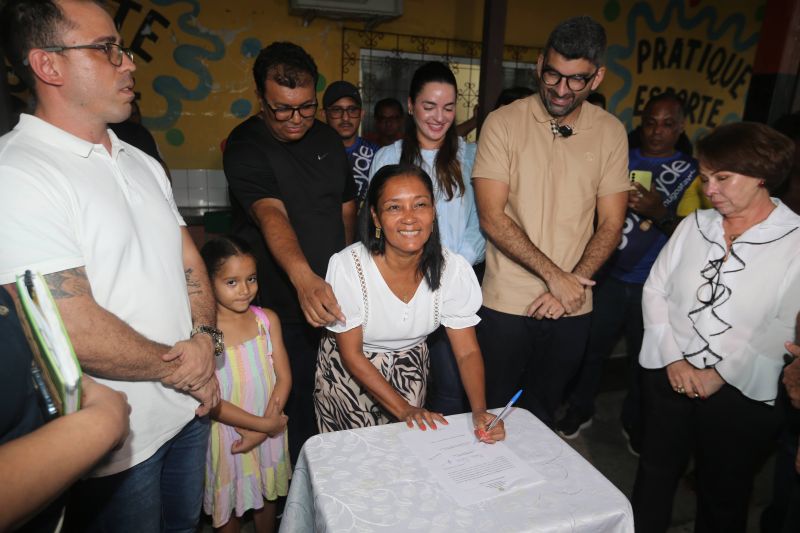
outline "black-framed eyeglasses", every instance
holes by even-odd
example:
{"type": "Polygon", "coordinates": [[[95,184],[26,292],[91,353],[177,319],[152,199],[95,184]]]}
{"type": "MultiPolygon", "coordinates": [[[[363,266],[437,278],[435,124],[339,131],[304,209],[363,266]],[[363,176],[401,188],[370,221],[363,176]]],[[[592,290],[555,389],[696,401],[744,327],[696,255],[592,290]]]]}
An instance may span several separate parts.
{"type": "MultiPolygon", "coordinates": [[[[80,45],[68,46],[53,46],[39,47],[38,49],[49,52],[61,52],[71,50],[90,49],[103,51],[111,64],[116,67],[122,66],[123,61],[123,57],[127,56],[132,63],[134,60],[134,56],[132,50],[124,47],[120,44],[108,42],[109,43],[101,43],[80,45]]],[[[22,62],[27,66],[29,63],[27,58],[22,62]]]]}
{"type": "Polygon", "coordinates": [[[345,112],[351,118],[359,118],[362,112],[362,108],[357,106],[339,107],[341,106],[332,106],[325,110],[329,117],[336,119],[341,118],[345,112]]]}
{"type": "Polygon", "coordinates": [[[566,78],[568,88],[573,91],[582,91],[587,85],[597,74],[599,69],[589,76],[581,75],[565,75],[554,69],[552,67],[544,66],[542,70],[541,77],[542,81],[549,86],[555,86],[560,84],[562,78],[566,78]]]}
{"type": "Polygon", "coordinates": [[[271,111],[275,119],[280,122],[283,122],[291,120],[296,112],[303,118],[310,118],[314,116],[318,107],[318,103],[316,102],[294,107],[286,106],[275,108],[271,106],[264,100],[265,107],[271,111]]]}

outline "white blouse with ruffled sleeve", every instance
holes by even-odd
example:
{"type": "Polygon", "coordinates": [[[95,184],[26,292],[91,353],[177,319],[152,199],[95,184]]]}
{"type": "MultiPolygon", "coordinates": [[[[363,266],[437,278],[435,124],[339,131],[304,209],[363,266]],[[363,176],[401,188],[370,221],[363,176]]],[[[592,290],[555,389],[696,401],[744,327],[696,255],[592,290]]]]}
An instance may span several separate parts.
{"type": "Polygon", "coordinates": [[[439,290],[433,292],[424,279],[409,302],[405,303],[390,290],[368,250],[360,243],[355,243],[330,258],[326,278],[332,288],[347,321],[327,327],[333,333],[339,333],[362,326],[364,351],[394,351],[408,349],[418,344],[441,324],[452,329],[461,329],[476,325],[480,320],[476,314],[482,303],[481,290],[472,268],[463,257],[443,248],[445,262],[439,290]]]}
{"type": "Polygon", "coordinates": [[[800,305],[800,217],[774,197],[776,207],[766,219],[747,230],[734,241],[727,259],[722,216],[715,210],[697,211],[683,220],[657,258],[643,289],[643,314],[645,330],[639,360],[643,367],[653,369],[662,368],[683,358],[699,369],[714,367],[722,378],[752,400],[772,403],[777,395],[779,375],[783,366],[784,342],[795,339],[795,321],[800,305]]]}

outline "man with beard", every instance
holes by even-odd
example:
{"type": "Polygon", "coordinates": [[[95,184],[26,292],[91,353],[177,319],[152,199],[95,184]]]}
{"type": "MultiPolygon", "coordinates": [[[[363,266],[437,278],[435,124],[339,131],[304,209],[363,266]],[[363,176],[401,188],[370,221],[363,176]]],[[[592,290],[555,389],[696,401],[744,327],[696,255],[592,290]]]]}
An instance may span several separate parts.
{"type": "Polygon", "coordinates": [[[358,135],[362,112],[362,100],[357,88],[347,81],[337,81],[328,86],[323,96],[323,106],[327,124],[337,131],[343,142],[357,188],[356,205],[360,208],[364,200],[369,182],[369,175],[370,167],[378,146],[358,135]]]}
{"type": "Polygon", "coordinates": [[[567,439],[576,438],[581,430],[590,426],[594,412],[594,398],[600,386],[603,362],[623,333],[630,364],[628,391],[622,410],[622,423],[631,451],[638,455],[642,435],[639,386],[640,367],[638,361],[644,330],[642,312],[642,294],[643,286],[658,255],[682,217],[688,215],[701,204],[697,188],[691,187],[698,175],[698,162],[676,148],[684,129],[685,117],[682,101],[673,93],[667,92],[655,96],[647,102],[642,113],[641,147],[629,149],[629,166],[632,177],[643,175],[651,178],[652,185],[647,187],[635,181],[629,195],[628,209],[621,242],[608,264],[608,275],[599,279],[594,291],[594,313],[585,360],[570,396],[569,407],[555,428],[567,439]]]}
{"type": "Polygon", "coordinates": [[[482,129],[473,176],[481,226],[488,238],[479,341],[485,358],[487,402],[490,407],[502,406],[520,388],[525,390],[519,403],[552,427],[555,411],[563,399],[565,386],[578,371],[588,336],[592,305],[591,278],[619,243],[629,191],[627,138],[623,125],[605,110],[583,101],[601,84],[605,71],[602,62],[606,41],[604,29],[590,17],[577,17],[561,22],[551,34],[537,64],[541,92],[491,112],[482,129]],[[596,211],[598,224],[592,229],[596,211]]]}

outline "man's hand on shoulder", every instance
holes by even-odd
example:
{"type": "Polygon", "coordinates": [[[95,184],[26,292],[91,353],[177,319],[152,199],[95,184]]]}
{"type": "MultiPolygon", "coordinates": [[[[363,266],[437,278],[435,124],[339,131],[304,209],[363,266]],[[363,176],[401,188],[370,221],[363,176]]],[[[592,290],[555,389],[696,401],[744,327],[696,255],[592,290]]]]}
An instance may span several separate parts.
{"type": "Polygon", "coordinates": [[[213,377],[215,368],[213,341],[209,335],[203,334],[198,334],[189,339],[177,342],[170,351],[162,356],[162,360],[166,362],[177,360],[179,364],[177,369],[161,380],[163,384],[179,390],[189,392],[197,390],[202,387],[213,377]]]}
{"type": "Polygon", "coordinates": [[[345,322],[345,318],[331,287],[326,281],[312,272],[296,279],[295,285],[302,310],[308,323],[315,327],[323,327],[333,324],[338,321],[345,322]]]}
{"type": "Polygon", "coordinates": [[[586,288],[595,285],[594,281],[574,273],[563,271],[559,269],[547,275],[545,280],[548,286],[550,292],[564,307],[566,314],[570,314],[579,310],[586,300],[586,288]]]}

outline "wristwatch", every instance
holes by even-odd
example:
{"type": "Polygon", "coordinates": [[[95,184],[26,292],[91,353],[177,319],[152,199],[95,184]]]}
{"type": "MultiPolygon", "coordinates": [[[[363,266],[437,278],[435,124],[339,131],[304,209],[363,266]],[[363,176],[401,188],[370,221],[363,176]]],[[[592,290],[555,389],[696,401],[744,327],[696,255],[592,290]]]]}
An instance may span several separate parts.
{"type": "Polygon", "coordinates": [[[224,351],[224,337],[222,331],[214,327],[206,325],[201,325],[193,328],[190,334],[190,338],[195,336],[197,334],[205,334],[210,336],[214,344],[214,356],[220,356],[224,351]]]}

